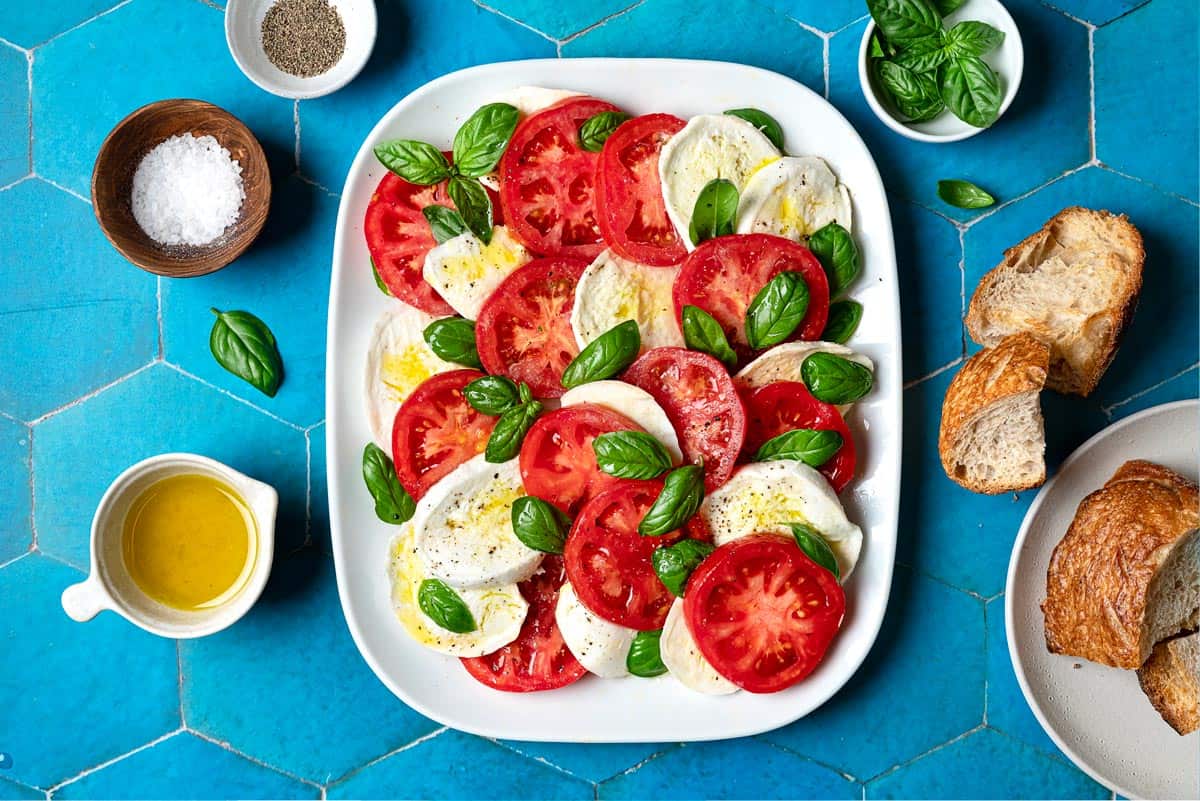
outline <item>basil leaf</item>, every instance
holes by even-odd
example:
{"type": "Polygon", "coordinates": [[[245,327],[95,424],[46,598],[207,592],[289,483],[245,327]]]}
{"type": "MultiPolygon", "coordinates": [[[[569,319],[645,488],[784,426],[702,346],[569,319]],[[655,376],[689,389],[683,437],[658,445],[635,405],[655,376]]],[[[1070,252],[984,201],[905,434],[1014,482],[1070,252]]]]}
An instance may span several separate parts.
{"type": "Polygon", "coordinates": [[[392,296],[391,292],[383,281],[379,273],[373,258],[371,258],[370,263],[374,280],[377,287],[384,295],[392,296]]]}
{"type": "Polygon", "coordinates": [[[730,366],[736,365],[737,356],[730,346],[724,330],[716,320],[704,310],[692,305],[684,305],[682,312],[682,330],[687,347],[710,355],[730,366]]]}
{"type": "Polygon", "coordinates": [[[932,75],[915,72],[893,61],[883,61],[878,63],[878,73],[880,81],[901,115],[911,122],[925,121],[940,113],[945,107],[935,79],[932,75]]]}
{"type": "Polygon", "coordinates": [[[965,4],[968,0],[932,0],[934,6],[943,17],[952,13],[965,4]]]}
{"type": "Polygon", "coordinates": [[[763,443],[754,455],[753,460],[757,462],[781,460],[800,461],[814,468],[822,466],[840,450],[843,444],[843,438],[839,432],[829,430],[795,429],[776,436],[763,443]]]}
{"type": "Polygon", "coordinates": [[[693,244],[697,245],[709,239],[733,233],[739,199],[738,190],[733,183],[725,179],[717,178],[706,184],[697,196],[689,232],[693,244]]]}
{"type": "Polygon", "coordinates": [[[740,118],[748,122],[763,133],[779,151],[783,150],[784,135],[781,126],[772,116],[756,108],[726,109],[725,114],[740,118]]]}
{"type": "Polygon", "coordinates": [[[547,553],[562,554],[567,534],[571,524],[570,519],[554,506],[539,498],[532,496],[521,496],[512,503],[511,517],[514,534],[521,542],[531,549],[547,553]]]}
{"type": "Polygon", "coordinates": [[[450,166],[442,152],[432,145],[414,140],[397,139],[381,143],[373,149],[378,160],[392,172],[411,183],[419,185],[434,185],[451,177],[450,166]]]}
{"type": "Polygon", "coordinates": [[[891,58],[897,54],[896,48],[890,44],[877,28],[872,34],[869,46],[869,57],[873,59],[891,58]]]}
{"type": "Polygon", "coordinates": [[[938,194],[941,199],[948,204],[959,208],[968,209],[987,208],[995,203],[995,198],[990,194],[973,183],[963,180],[952,179],[938,181],[938,194]]]}
{"type": "Polygon", "coordinates": [[[471,610],[454,589],[439,579],[424,579],[420,585],[418,591],[418,605],[427,617],[442,628],[455,633],[468,633],[476,630],[477,626],[471,610]]]}
{"type": "Polygon", "coordinates": [[[530,401],[507,410],[499,418],[488,439],[485,449],[485,461],[492,463],[503,463],[516,457],[520,450],[523,439],[531,426],[543,410],[543,405],[537,401],[530,401]]]}
{"type": "Polygon", "coordinates": [[[579,133],[580,143],[583,149],[592,152],[599,152],[611,134],[622,124],[632,118],[629,114],[617,111],[602,111],[589,118],[580,126],[579,133]]]}
{"type": "Polygon", "coordinates": [[[868,9],[877,26],[888,39],[897,44],[902,45],[910,41],[939,32],[942,28],[942,21],[939,13],[929,0],[867,0],[868,9]]]}
{"type": "Polygon", "coordinates": [[[981,56],[1000,46],[1004,40],[1005,34],[1001,31],[983,22],[977,21],[964,21],[957,24],[948,31],[946,37],[949,49],[954,56],[981,56]]]}
{"type": "Polygon", "coordinates": [[[860,269],[858,251],[851,235],[843,226],[836,222],[830,222],[815,232],[809,238],[808,247],[818,259],[825,271],[828,280],[830,296],[835,297],[843,292],[858,276],[860,269]]]}
{"type": "Polygon", "coordinates": [[[364,449],[362,457],[362,475],[365,483],[375,502],[375,513],[381,521],[391,524],[400,524],[410,519],[415,511],[415,501],[399,483],[392,461],[385,452],[373,443],[368,443],[364,449]]]}
{"type": "Polygon", "coordinates": [[[460,317],[452,317],[435,320],[424,329],[423,338],[437,356],[447,361],[478,369],[482,368],[475,342],[475,327],[473,322],[460,317]]]}
{"type": "Polygon", "coordinates": [[[489,375],[470,381],[464,389],[464,395],[469,404],[478,411],[488,415],[499,415],[523,402],[516,384],[505,376],[489,375]]]}
{"type": "Polygon", "coordinates": [[[210,351],[218,363],[226,370],[247,382],[269,397],[274,397],[282,380],[283,366],[274,335],[266,324],[256,316],[246,311],[232,311],[224,312],[212,307],[211,312],[217,317],[210,332],[210,351]]]}
{"type": "Polygon", "coordinates": [[[941,95],[946,107],[960,119],[975,127],[986,128],[997,119],[1003,96],[998,76],[983,60],[977,57],[958,57],[948,61],[941,69],[941,95]]]}
{"type": "Polygon", "coordinates": [[[813,396],[824,402],[836,405],[841,405],[853,402],[863,397],[871,391],[873,384],[873,377],[871,371],[862,365],[839,356],[822,352],[817,352],[808,356],[801,365],[801,377],[813,396]]]}
{"type": "Polygon", "coordinates": [[[926,73],[935,71],[946,59],[948,55],[945,45],[945,36],[941,30],[936,34],[919,38],[907,44],[905,48],[895,56],[895,63],[917,73],[926,73]]]}
{"type": "Polygon", "coordinates": [[[843,344],[848,341],[856,330],[861,320],[863,313],[862,303],[852,300],[841,300],[830,304],[826,326],[820,338],[825,341],[843,344]]]}
{"type": "Polygon", "coordinates": [[[636,321],[628,320],[613,327],[587,345],[571,362],[564,371],[561,381],[562,386],[568,389],[593,381],[609,378],[624,370],[636,357],[641,346],[640,332],[636,321]]]}
{"type": "Polygon", "coordinates": [[[664,446],[650,434],[637,431],[604,432],[593,439],[592,446],[598,467],[603,472],[620,478],[643,479],[655,478],[671,468],[672,460],[664,446]]]}
{"type": "Polygon", "coordinates": [[[421,210],[430,225],[434,237],[438,244],[443,243],[464,233],[468,230],[467,226],[461,215],[456,210],[440,205],[430,205],[421,210]]]}
{"type": "Polygon", "coordinates": [[[523,404],[531,402],[534,398],[531,389],[525,382],[521,382],[518,386],[518,390],[519,402],[523,404]]]}
{"type": "Polygon", "coordinates": [[[448,183],[448,195],[457,208],[468,229],[485,245],[491,242],[493,227],[493,209],[490,197],[477,179],[460,176],[454,176],[448,183]]]}
{"type": "Polygon", "coordinates": [[[715,548],[712,544],[692,539],[682,539],[673,545],[656,549],[652,554],[651,559],[653,567],[660,580],[672,594],[681,598],[684,594],[687,581],[694,570],[715,548]]]}
{"type": "Polygon", "coordinates": [[[677,530],[695,514],[703,499],[704,470],[700,465],[686,465],[675,469],[668,473],[662,490],[640,523],[638,529],[640,536],[660,536],[677,530]]]}
{"type": "Polygon", "coordinates": [[[658,676],[667,672],[667,668],[661,658],[660,642],[662,631],[658,630],[638,632],[632,642],[627,656],[626,667],[631,675],[650,678],[658,676]]]}
{"type": "Polygon", "coordinates": [[[747,340],[753,349],[763,349],[784,341],[793,333],[805,317],[809,303],[809,294],[807,284],[798,272],[785,271],[776,275],[758,292],[747,309],[745,325],[747,340]]]}
{"type": "Polygon", "coordinates": [[[787,524],[791,529],[799,547],[816,564],[830,571],[840,583],[840,569],[833,551],[823,536],[814,528],[806,524],[793,522],[787,524]]]}
{"type": "Polygon", "coordinates": [[[456,133],[452,148],[454,163],[459,174],[468,177],[479,177],[487,174],[494,169],[506,149],[518,122],[519,112],[514,106],[504,103],[491,103],[481,107],[466,120],[456,133]]]}

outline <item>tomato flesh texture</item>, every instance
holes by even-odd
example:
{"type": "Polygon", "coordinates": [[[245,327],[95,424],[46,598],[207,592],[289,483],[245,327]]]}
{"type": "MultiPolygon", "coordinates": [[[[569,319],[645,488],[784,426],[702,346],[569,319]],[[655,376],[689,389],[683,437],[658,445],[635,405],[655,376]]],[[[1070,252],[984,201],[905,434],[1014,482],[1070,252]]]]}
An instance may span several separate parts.
{"type": "Polygon", "coordinates": [[[685,460],[705,465],[705,489],[711,491],[727,481],[733,470],[746,433],[746,415],[740,398],[724,365],[710,355],[682,348],[657,348],[646,352],[633,363],[622,378],[648,392],[663,409],[676,431],[685,460]]]}
{"type": "Polygon", "coordinates": [[[417,387],[401,406],[394,419],[392,437],[392,452],[394,465],[400,484],[418,501],[433,484],[457,467],[483,451],[496,419],[478,412],[466,400],[463,390],[468,383],[485,375],[477,370],[456,370],[432,376],[417,387]]]}
{"type": "Polygon", "coordinates": [[[855,477],[856,453],[852,435],[837,407],[817,400],[802,382],[781,381],[744,391],[742,396],[749,423],[743,452],[749,460],[762,444],[774,437],[795,429],[834,430],[842,436],[843,446],[819,469],[838,493],[855,477]]]}
{"type": "Polygon", "coordinates": [[[691,575],[684,601],[684,618],[702,654],[718,673],[745,690],[757,693],[777,692],[801,681],[819,665],[839,628],[845,611],[845,594],[832,573],[811,561],[792,540],[774,534],[756,534],[720,546],[691,575]]]}
{"type": "Polygon", "coordinates": [[[654,266],[670,266],[680,263],[687,256],[687,251],[667,213],[662,196],[658,169],[659,155],[667,140],[685,126],[684,120],[667,114],[651,114],[628,121],[616,129],[604,144],[597,173],[597,219],[605,241],[619,255],[634,262],[654,266]]]}

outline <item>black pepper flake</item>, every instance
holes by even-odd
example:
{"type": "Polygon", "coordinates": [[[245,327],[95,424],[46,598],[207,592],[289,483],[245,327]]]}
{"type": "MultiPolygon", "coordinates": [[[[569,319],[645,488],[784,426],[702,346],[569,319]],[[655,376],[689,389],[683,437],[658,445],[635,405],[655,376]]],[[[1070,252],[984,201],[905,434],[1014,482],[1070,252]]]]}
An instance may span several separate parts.
{"type": "Polygon", "coordinates": [[[282,71],[300,77],[312,77],[326,72],[339,62],[345,52],[346,32],[340,13],[326,0],[279,0],[266,11],[261,28],[261,39],[264,52],[272,64],[282,71]]]}

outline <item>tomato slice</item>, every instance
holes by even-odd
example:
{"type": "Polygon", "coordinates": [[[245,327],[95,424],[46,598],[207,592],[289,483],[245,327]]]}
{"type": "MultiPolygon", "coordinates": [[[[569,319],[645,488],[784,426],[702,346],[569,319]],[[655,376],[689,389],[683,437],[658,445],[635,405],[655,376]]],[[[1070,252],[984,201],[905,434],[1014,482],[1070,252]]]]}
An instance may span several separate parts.
{"type": "Polygon", "coordinates": [[[505,216],[515,235],[533,252],[544,255],[566,255],[592,260],[605,247],[596,219],[595,200],[595,173],[600,154],[582,149],[579,139],[580,125],[597,113],[617,110],[612,104],[590,97],[573,97],[529,116],[519,124],[499,165],[501,184],[500,197],[505,216]]]}
{"type": "Polygon", "coordinates": [[[845,594],[832,573],[810,560],[792,540],[773,534],[756,534],[721,545],[691,574],[684,599],[684,618],[701,652],[717,672],[746,691],[769,694],[792,686],[810,674],[819,665],[841,624],[845,609],[845,594]]]}
{"type": "Polygon", "coordinates": [[[476,340],[481,361],[488,372],[507,376],[513,380],[526,382],[537,397],[559,397],[565,391],[560,381],[565,368],[579,352],[570,322],[576,286],[588,263],[579,259],[560,257],[536,259],[510,274],[483,304],[476,323],[476,340]]]}
{"type": "Polygon", "coordinates": [[[395,297],[432,315],[439,316],[455,314],[450,306],[423,277],[423,267],[426,254],[437,244],[422,209],[430,205],[453,207],[446,190],[446,183],[429,186],[414,185],[388,171],[380,181],[368,205],[364,222],[364,229],[369,253],[382,280],[395,297]]]}
{"type": "Polygon", "coordinates": [[[584,403],[559,409],[543,415],[531,426],[522,445],[519,464],[526,492],[552,504],[572,517],[583,504],[601,492],[620,484],[623,480],[601,472],[596,463],[592,442],[601,433],[616,431],[641,431],[640,427],[622,415],[598,405],[584,403]]]}
{"type": "Polygon", "coordinates": [[[746,433],[746,417],[741,400],[727,371],[721,362],[706,354],[681,348],[668,347],[649,350],[631,365],[621,378],[651,394],[664,411],[676,430],[684,456],[688,461],[705,465],[705,486],[709,492],[727,481],[732,472],[746,433]]]}
{"type": "Polygon", "coordinates": [[[745,455],[752,456],[763,443],[776,436],[798,428],[837,431],[843,438],[843,447],[819,468],[838,493],[855,477],[856,453],[852,436],[837,407],[817,400],[802,382],[779,381],[745,391],[742,396],[749,423],[744,449],[745,455]]]}
{"type": "Polygon", "coordinates": [[[468,404],[462,390],[471,381],[484,376],[480,371],[464,369],[434,375],[418,386],[399,408],[393,423],[392,442],[393,461],[399,481],[414,499],[420,499],[436,481],[484,450],[496,418],[480,413],[468,404]]]}
{"type": "Polygon", "coordinates": [[[745,331],[745,314],[754,296],[776,275],[787,270],[801,273],[808,287],[809,303],[806,314],[791,339],[818,340],[827,322],[829,302],[828,280],[819,262],[807,247],[786,238],[765,234],[720,236],[704,242],[686,258],[675,282],[673,293],[677,316],[681,316],[684,305],[696,305],[711,314],[723,327],[731,344],[743,358],[751,354],[745,331]]]}
{"type": "Polygon", "coordinates": [[[530,608],[517,639],[489,655],[460,659],[471,677],[492,688],[512,692],[528,692],[556,689],[574,683],[587,672],[567,648],[556,622],[555,613],[559,592],[566,578],[563,557],[548,554],[534,576],[518,585],[530,608]]]}
{"type": "Polygon", "coordinates": [[[667,213],[662,196],[658,168],[659,154],[667,140],[684,127],[685,121],[668,114],[651,114],[629,120],[610,135],[603,148],[597,173],[597,221],[607,245],[626,259],[651,266],[668,266],[680,263],[688,253],[667,213]]]}

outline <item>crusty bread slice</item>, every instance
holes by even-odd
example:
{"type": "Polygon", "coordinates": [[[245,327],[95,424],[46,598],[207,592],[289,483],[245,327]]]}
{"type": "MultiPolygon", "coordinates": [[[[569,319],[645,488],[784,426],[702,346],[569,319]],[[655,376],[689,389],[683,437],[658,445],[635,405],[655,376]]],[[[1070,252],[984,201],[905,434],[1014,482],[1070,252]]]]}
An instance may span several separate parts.
{"type": "Polygon", "coordinates": [[[994,347],[977,353],[964,364],[949,386],[943,403],[938,448],[944,470],[949,478],[972,491],[993,494],[1035,487],[1044,482],[1046,473],[1044,459],[1045,441],[1039,394],[1046,380],[1049,355],[1049,347],[1029,334],[1018,334],[1007,338],[994,347]]]}
{"type": "Polygon", "coordinates": [[[1166,722],[1181,735],[1186,735],[1200,728],[1200,648],[1200,634],[1194,633],[1158,643],[1154,648],[1148,660],[1137,672],[1140,685],[1147,697],[1166,722]]]}
{"type": "Polygon", "coordinates": [[[972,338],[985,348],[1016,332],[1028,332],[1052,346],[1047,387],[1059,392],[1087,396],[1095,387],[1115,355],[1122,331],[1131,319],[1142,284],[1144,252],[1141,234],[1124,216],[1072,206],[1057,214],[1035,233],[1005,252],[1004,260],[981,279],[969,305],[966,324],[972,338]]]}

